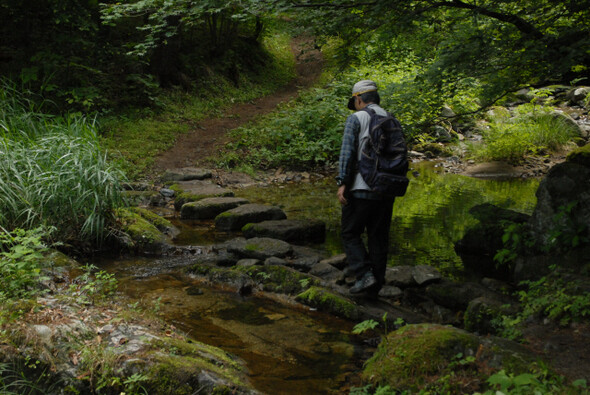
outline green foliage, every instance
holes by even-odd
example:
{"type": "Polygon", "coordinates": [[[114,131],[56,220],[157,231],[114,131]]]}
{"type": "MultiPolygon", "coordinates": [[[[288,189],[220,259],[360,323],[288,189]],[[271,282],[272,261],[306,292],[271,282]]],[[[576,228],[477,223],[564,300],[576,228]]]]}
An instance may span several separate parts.
{"type": "Polygon", "coordinates": [[[46,237],[51,231],[40,227],[35,229],[30,230],[16,229],[12,232],[8,232],[4,229],[0,227],[0,300],[4,301],[15,298],[28,298],[40,293],[39,283],[42,279],[40,270],[44,267],[43,262],[43,253],[48,250],[42,239],[46,237]]]}
{"type": "Polygon", "coordinates": [[[235,158],[239,158],[240,163],[245,163],[258,168],[264,168],[284,166],[300,168],[311,167],[327,163],[334,163],[338,155],[342,130],[342,124],[347,112],[344,101],[347,96],[339,95],[337,91],[316,88],[302,94],[296,102],[285,105],[276,112],[262,119],[252,126],[240,128],[232,133],[233,142],[228,145],[220,160],[220,164],[230,167],[236,166],[235,158]]]}
{"type": "Polygon", "coordinates": [[[93,265],[90,264],[83,266],[84,274],[78,277],[70,286],[69,290],[72,296],[75,297],[78,302],[93,305],[113,295],[116,291],[118,283],[114,275],[101,270],[97,272],[97,267],[93,265]]]}
{"type": "Polygon", "coordinates": [[[476,3],[459,1],[431,2],[427,0],[413,1],[394,0],[354,3],[343,0],[327,3],[320,0],[311,0],[298,9],[304,21],[315,28],[316,35],[328,41],[329,37],[339,37],[338,47],[334,52],[341,66],[346,67],[362,56],[363,48],[371,46],[377,54],[394,46],[390,43],[395,42],[395,53],[400,57],[416,56],[425,69],[418,78],[428,81],[435,90],[450,81],[451,85],[474,78],[480,82],[482,104],[493,102],[508,92],[529,84],[538,85],[546,81],[569,80],[586,77],[590,56],[583,48],[588,48],[588,30],[590,15],[586,8],[569,1],[530,0],[508,3],[491,0],[483,0],[476,3]]]}
{"type": "Polygon", "coordinates": [[[537,106],[519,106],[519,112],[514,117],[508,118],[501,114],[495,117],[491,117],[490,122],[480,128],[486,145],[470,147],[475,158],[482,160],[491,160],[506,161],[517,163],[521,161],[528,155],[534,155],[554,152],[561,148],[575,137],[577,132],[575,127],[565,117],[550,113],[551,109],[537,106]]]}
{"type": "Polygon", "coordinates": [[[554,226],[553,227],[550,234],[549,242],[545,247],[546,250],[551,251],[558,251],[564,252],[578,247],[583,244],[588,243],[588,238],[586,237],[588,225],[584,224],[580,224],[572,218],[573,209],[577,206],[579,202],[575,201],[558,208],[558,210],[553,219],[554,226]]]}
{"type": "Polygon", "coordinates": [[[590,297],[585,291],[586,284],[580,279],[557,270],[557,267],[552,267],[552,273],[536,281],[527,281],[522,284],[529,288],[518,293],[523,308],[522,315],[525,318],[537,315],[542,315],[552,320],[556,320],[562,325],[566,325],[573,321],[578,321],[585,318],[590,317],[590,297]]]}
{"type": "Polygon", "coordinates": [[[481,394],[477,393],[474,395],[499,395],[512,394],[516,395],[566,393],[570,393],[589,394],[586,385],[585,380],[578,380],[570,386],[566,384],[563,377],[552,375],[546,370],[539,369],[532,373],[523,373],[517,375],[501,370],[491,375],[486,382],[493,388],[481,394]]]}
{"type": "Polygon", "coordinates": [[[36,227],[40,225],[54,226],[56,230],[53,234],[58,240],[76,242],[83,240],[99,243],[105,238],[112,208],[124,205],[119,182],[124,177],[118,169],[107,161],[106,155],[99,146],[94,124],[83,117],[75,114],[62,117],[56,117],[29,111],[26,107],[30,102],[24,101],[10,88],[0,87],[1,95],[9,99],[0,103],[0,189],[2,203],[0,210],[0,225],[8,229],[36,227]]]}
{"type": "Polygon", "coordinates": [[[357,334],[361,334],[367,331],[372,330],[380,324],[378,322],[371,319],[369,319],[361,322],[355,325],[352,331],[352,333],[357,334]]]}
{"type": "Polygon", "coordinates": [[[503,245],[504,247],[497,252],[493,259],[499,265],[511,265],[518,256],[524,253],[534,245],[534,241],[530,234],[527,224],[521,224],[508,221],[503,221],[504,232],[502,239],[503,245]]]}

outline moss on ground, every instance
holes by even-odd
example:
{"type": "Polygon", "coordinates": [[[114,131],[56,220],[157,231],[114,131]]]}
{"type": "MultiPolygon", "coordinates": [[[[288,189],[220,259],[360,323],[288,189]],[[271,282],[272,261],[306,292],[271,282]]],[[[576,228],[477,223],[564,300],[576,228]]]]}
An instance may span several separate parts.
{"type": "Polygon", "coordinates": [[[357,306],[352,302],[342,296],[317,286],[313,286],[296,296],[296,299],[301,302],[308,305],[344,318],[351,319],[357,319],[360,315],[357,306]]]}

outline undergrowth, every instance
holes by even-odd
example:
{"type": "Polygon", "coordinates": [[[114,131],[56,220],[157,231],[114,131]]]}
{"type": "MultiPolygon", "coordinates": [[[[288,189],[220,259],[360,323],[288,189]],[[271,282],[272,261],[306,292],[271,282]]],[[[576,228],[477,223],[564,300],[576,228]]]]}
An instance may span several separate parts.
{"type": "Polygon", "coordinates": [[[497,112],[489,118],[489,122],[483,124],[480,128],[485,144],[470,146],[473,157],[479,160],[489,160],[506,161],[519,164],[527,155],[545,155],[559,150],[574,138],[579,132],[573,121],[569,121],[567,116],[554,113],[550,107],[544,107],[532,104],[518,106],[516,113],[512,115],[506,110],[497,112]]]}

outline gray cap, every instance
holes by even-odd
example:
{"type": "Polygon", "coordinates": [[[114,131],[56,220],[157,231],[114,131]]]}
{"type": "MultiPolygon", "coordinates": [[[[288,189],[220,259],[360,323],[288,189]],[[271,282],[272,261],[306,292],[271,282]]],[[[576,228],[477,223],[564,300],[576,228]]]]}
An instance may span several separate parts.
{"type": "Polygon", "coordinates": [[[353,87],[352,92],[352,96],[360,95],[361,94],[372,91],[377,91],[377,87],[375,82],[371,80],[364,80],[357,82],[353,87]]]}

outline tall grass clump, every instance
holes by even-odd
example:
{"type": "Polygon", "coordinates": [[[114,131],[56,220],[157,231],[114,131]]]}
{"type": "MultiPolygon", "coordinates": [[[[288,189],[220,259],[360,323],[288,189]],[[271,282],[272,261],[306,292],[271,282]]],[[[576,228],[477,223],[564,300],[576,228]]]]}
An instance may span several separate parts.
{"type": "Polygon", "coordinates": [[[567,116],[542,110],[531,113],[524,113],[522,112],[511,117],[503,116],[492,117],[482,130],[484,144],[472,148],[472,153],[475,158],[481,160],[495,160],[519,163],[528,155],[548,154],[559,150],[574,138],[579,136],[579,130],[573,121],[569,120],[567,116]]]}
{"type": "Polygon", "coordinates": [[[28,102],[7,86],[0,88],[2,97],[7,98],[0,106],[0,225],[8,230],[18,228],[30,229],[42,225],[55,227],[54,237],[60,241],[75,243],[86,242],[99,243],[105,238],[112,209],[124,205],[120,184],[123,174],[107,161],[106,155],[99,146],[95,125],[80,115],[57,117],[31,111],[28,102]]]}

